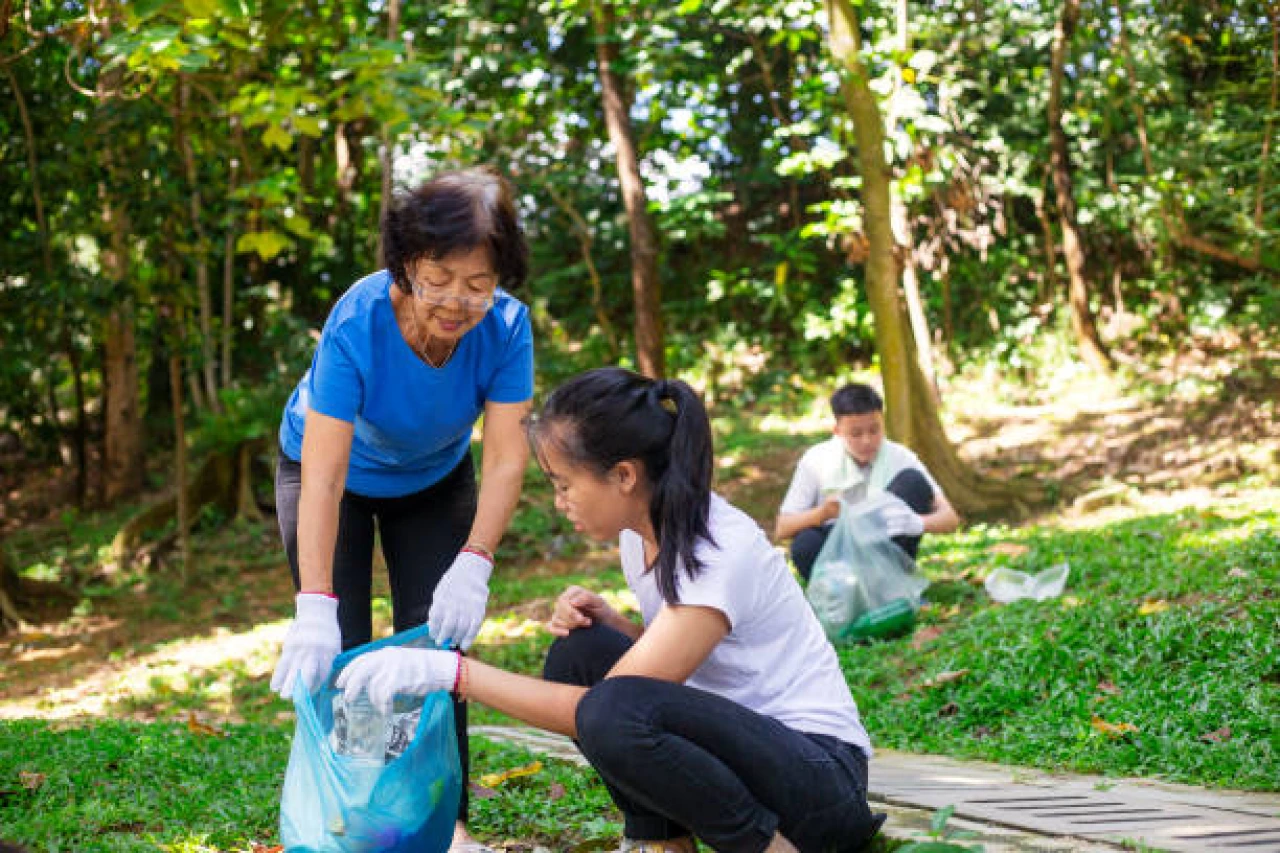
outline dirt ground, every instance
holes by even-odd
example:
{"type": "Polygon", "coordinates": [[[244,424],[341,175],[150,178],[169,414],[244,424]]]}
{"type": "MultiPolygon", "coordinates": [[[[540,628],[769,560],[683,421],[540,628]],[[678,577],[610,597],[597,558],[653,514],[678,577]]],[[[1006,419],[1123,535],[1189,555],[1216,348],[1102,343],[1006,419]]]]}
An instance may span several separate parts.
{"type": "MultiPolygon", "coordinates": [[[[946,389],[950,435],[974,465],[998,475],[1030,474],[1058,481],[1063,498],[1037,521],[1085,526],[1140,512],[1165,511],[1230,498],[1280,483],[1280,350],[1228,335],[1203,342],[1146,370],[1144,385],[1156,393],[1124,394],[1111,383],[1081,376],[1053,379],[1054,392],[1028,399],[975,380],[946,389]]],[[[201,568],[183,589],[165,568],[137,574],[129,594],[87,599],[90,604],[44,595],[26,611],[27,626],[0,638],[0,719],[24,716],[66,717],[107,713],[147,718],[154,712],[144,705],[132,710],[126,699],[133,691],[163,689],[157,670],[174,679],[233,661],[240,679],[265,683],[284,632],[293,591],[270,517],[260,527],[244,526],[217,539],[216,551],[199,554],[201,568]]],[[[23,472],[5,464],[0,535],[56,517],[70,489],[65,468],[23,472]]],[[[718,488],[768,527],[799,453],[792,448],[758,456],[718,488]]],[[[560,561],[529,568],[543,575],[573,570],[575,563],[560,561]]],[[[540,616],[527,603],[509,615],[526,620],[540,616]]],[[[217,717],[236,719],[230,709],[217,717]]]]}

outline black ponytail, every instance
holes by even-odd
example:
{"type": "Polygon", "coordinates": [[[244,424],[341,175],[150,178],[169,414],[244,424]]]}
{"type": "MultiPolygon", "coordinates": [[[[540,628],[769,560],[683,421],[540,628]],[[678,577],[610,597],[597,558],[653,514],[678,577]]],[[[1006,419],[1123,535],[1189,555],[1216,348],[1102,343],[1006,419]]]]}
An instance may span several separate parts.
{"type": "Polygon", "coordinates": [[[694,553],[699,538],[715,544],[708,527],[713,465],[713,447],[709,420],[699,397],[687,383],[679,380],[652,380],[620,368],[598,368],[576,376],[553,390],[538,417],[530,422],[529,439],[536,452],[549,441],[576,464],[603,475],[620,462],[633,458],[641,462],[653,490],[648,513],[660,548],[653,568],[660,594],[670,604],[678,603],[678,564],[692,580],[702,568],[694,553]]]}

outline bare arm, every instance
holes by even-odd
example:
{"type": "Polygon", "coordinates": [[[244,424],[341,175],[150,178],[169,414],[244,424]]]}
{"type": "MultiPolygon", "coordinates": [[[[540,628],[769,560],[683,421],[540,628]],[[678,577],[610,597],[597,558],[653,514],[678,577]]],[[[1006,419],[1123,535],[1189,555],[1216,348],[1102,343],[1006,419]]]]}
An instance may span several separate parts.
{"type": "Polygon", "coordinates": [[[298,523],[298,554],[301,591],[331,593],[333,589],[333,561],[338,525],[339,506],[345,485],[354,428],[353,424],[309,410],[306,419],[301,458],[302,475],[298,523]]]}
{"type": "Polygon", "coordinates": [[[797,513],[779,514],[775,524],[775,539],[780,540],[790,538],[802,530],[813,527],[817,527],[839,516],[840,503],[837,498],[830,498],[820,505],[812,509],[797,513]]]}
{"type": "Polygon", "coordinates": [[[960,526],[960,518],[945,496],[941,492],[937,492],[933,509],[930,513],[921,516],[925,531],[931,533],[947,533],[955,531],[960,526]]]}
{"type": "MultiPolygon", "coordinates": [[[[688,679],[729,630],[728,620],[719,610],[698,606],[669,606],[664,608],[632,648],[619,661],[607,676],[637,675],[678,683],[688,679]]],[[[576,709],[588,688],[561,684],[512,673],[468,659],[465,692],[467,697],[535,726],[576,738],[576,709]]]]}
{"type": "Polygon", "coordinates": [[[587,688],[547,681],[539,678],[512,673],[468,658],[465,689],[466,698],[476,701],[537,727],[576,738],[576,709],[587,688]]]}
{"type": "Polygon", "coordinates": [[[609,677],[624,675],[638,675],[677,683],[681,683],[691,676],[730,630],[730,623],[722,611],[704,606],[667,605],[662,608],[657,616],[627,653],[623,656],[609,673],[609,677]]]}
{"type": "Polygon", "coordinates": [[[468,541],[492,551],[496,549],[509,523],[519,498],[529,453],[523,422],[532,404],[527,401],[520,403],[486,403],[482,433],[482,451],[481,480],[476,514],[468,541]]]}

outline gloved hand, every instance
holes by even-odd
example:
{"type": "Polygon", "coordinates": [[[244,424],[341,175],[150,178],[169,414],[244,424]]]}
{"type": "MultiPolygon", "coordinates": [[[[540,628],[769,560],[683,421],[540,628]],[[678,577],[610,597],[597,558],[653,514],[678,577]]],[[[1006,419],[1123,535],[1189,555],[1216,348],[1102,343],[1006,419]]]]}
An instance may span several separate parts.
{"type": "Polygon", "coordinates": [[[886,500],[880,511],[881,517],[885,525],[887,534],[890,538],[901,536],[918,537],[922,535],[924,531],[923,519],[908,506],[905,502],[893,495],[886,493],[891,500],[886,500]]]}
{"type": "Polygon", "coordinates": [[[328,675],[334,660],[341,649],[341,635],[337,619],[338,599],[318,593],[300,593],[295,597],[296,617],[286,636],[279,661],[270,685],[282,698],[292,699],[295,681],[300,679],[310,691],[319,686],[328,675]]]}
{"type": "Polygon", "coordinates": [[[371,704],[384,713],[391,712],[393,698],[398,694],[423,695],[440,690],[452,690],[457,680],[461,656],[458,652],[397,647],[388,647],[361,655],[345,667],[337,678],[336,686],[351,696],[357,696],[362,692],[366,693],[371,704]]]}
{"type": "Polygon", "coordinates": [[[458,554],[450,568],[441,579],[434,592],[433,602],[428,615],[431,637],[441,646],[453,645],[465,650],[471,646],[484,619],[488,595],[488,581],[493,568],[492,561],[472,551],[464,550],[458,554]]]}

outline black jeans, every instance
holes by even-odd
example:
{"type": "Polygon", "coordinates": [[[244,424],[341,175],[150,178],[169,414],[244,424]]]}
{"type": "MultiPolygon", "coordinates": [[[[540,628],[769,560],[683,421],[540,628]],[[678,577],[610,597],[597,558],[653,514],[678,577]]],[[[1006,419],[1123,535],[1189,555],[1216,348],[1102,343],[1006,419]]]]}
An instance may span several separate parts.
{"type": "MultiPolygon", "coordinates": [[[[910,468],[900,472],[890,481],[885,490],[899,497],[917,514],[926,514],[934,509],[935,499],[933,489],[927,478],[918,470],[910,468]]],[[[790,551],[793,563],[805,581],[809,581],[816,558],[827,540],[833,525],[826,524],[801,530],[793,538],[790,551]]],[[[892,540],[914,559],[918,552],[920,536],[895,536],[892,540]]]]}
{"type": "MultiPolygon", "coordinates": [[[[477,487],[472,459],[469,454],[443,480],[417,493],[394,498],[372,498],[345,491],[341,500],[333,566],[334,593],[339,597],[338,618],[344,650],[369,642],[372,637],[371,593],[373,554],[376,532],[387,567],[392,602],[394,630],[398,632],[426,623],[436,586],[468,537],[477,506],[477,487]]],[[[301,464],[280,453],[277,466],[275,487],[279,525],[296,589],[299,585],[298,548],[298,507],[301,489],[301,464]]],[[[465,821],[468,807],[467,779],[469,770],[466,704],[454,701],[455,722],[464,782],[458,818],[465,821]]]]}
{"type": "Polygon", "coordinates": [[[804,853],[840,853],[862,849],[881,823],[871,812],[866,799],[867,760],[859,748],[833,737],[800,732],[716,694],[660,680],[631,676],[603,678],[632,643],[628,637],[610,628],[598,625],[574,631],[552,644],[543,671],[547,680],[591,687],[578,706],[576,720],[579,748],[598,772],[625,818],[625,834],[632,839],[655,840],[693,835],[717,851],[756,853],[765,849],[776,832],[780,832],[804,853]]]}

